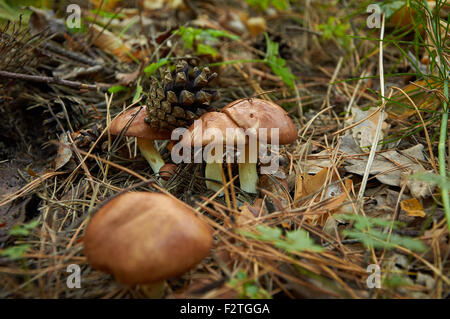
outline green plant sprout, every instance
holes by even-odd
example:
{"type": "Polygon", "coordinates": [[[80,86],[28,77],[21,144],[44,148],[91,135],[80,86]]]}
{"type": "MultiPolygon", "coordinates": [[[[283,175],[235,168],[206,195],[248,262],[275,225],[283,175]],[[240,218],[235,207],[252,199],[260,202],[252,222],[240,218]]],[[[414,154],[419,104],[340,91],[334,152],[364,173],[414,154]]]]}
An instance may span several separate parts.
{"type": "Polygon", "coordinates": [[[322,37],[326,40],[333,39],[331,38],[336,38],[340,45],[345,48],[349,48],[350,44],[350,36],[346,33],[350,29],[350,25],[348,23],[344,23],[334,17],[330,17],[327,22],[327,24],[320,24],[318,27],[319,30],[322,31],[322,37]]]}
{"type": "Polygon", "coordinates": [[[210,46],[218,42],[218,38],[222,37],[229,38],[233,40],[239,39],[239,37],[231,34],[225,31],[220,30],[208,29],[202,29],[191,27],[186,27],[182,26],[177,30],[173,31],[174,34],[181,36],[186,48],[190,49],[195,50],[196,54],[202,55],[207,54],[216,57],[218,54],[217,50],[210,46]]]}
{"type": "Polygon", "coordinates": [[[246,0],[247,4],[257,9],[265,11],[266,10],[271,6],[280,11],[288,10],[289,6],[289,0],[246,0]]]}
{"type": "Polygon", "coordinates": [[[355,230],[344,230],[343,234],[360,242],[368,249],[375,248],[388,249],[392,249],[400,246],[408,249],[412,251],[422,252],[426,250],[426,246],[420,240],[405,236],[401,236],[397,234],[388,234],[379,229],[382,227],[392,227],[394,229],[401,225],[401,223],[382,219],[357,215],[335,215],[334,218],[339,219],[346,220],[355,222],[353,226],[355,230]]]}
{"type": "Polygon", "coordinates": [[[320,252],[324,250],[321,246],[315,244],[313,240],[309,237],[309,233],[305,230],[299,229],[287,232],[286,236],[282,236],[282,232],[281,229],[268,227],[269,226],[257,225],[256,229],[258,233],[255,233],[244,230],[238,230],[238,232],[248,238],[262,241],[272,243],[275,247],[291,252],[305,251],[320,252]]]}
{"type": "Polygon", "coordinates": [[[265,33],[266,43],[266,53],[264,59],[246,59],[232,60],[223,62],[215,63],[209,65],[210,67],[214,66],[241,63],[261,63],[265,64],[271,68],[274,74],[278,75],[289,88],[294,89],[295,84],[296,76],[292,74],[284,59],[279,56],[279,47],[278,43],[270,40],[267,33],[265,33]]]}
{"type": "Polygon", "coordinates": [[[239,293],[240,298],[261,299],[270,299],[271,297],[269,293],[264,289],[258,286],[254,280],[249,280],[247,275],[244,271],[240,270],[236,273],[235,278],[233,278],[228,281],[228,285],[232,288],[239,293]]]}
{"type": "MultiPolygon", "coordinates": [[[[40,222],[39,218],[27,224],[21,225],[15,224],[9,232],[10,236],[25,237],[29,236],[31,230],[37,227],[40,222]]],[[[7,248],[0,252],[0,254],[7,257],[12,260],[21,258],[26,252],[30,248],[30,244],[19,244],[21,245],[12,246],[7,248]]]]}

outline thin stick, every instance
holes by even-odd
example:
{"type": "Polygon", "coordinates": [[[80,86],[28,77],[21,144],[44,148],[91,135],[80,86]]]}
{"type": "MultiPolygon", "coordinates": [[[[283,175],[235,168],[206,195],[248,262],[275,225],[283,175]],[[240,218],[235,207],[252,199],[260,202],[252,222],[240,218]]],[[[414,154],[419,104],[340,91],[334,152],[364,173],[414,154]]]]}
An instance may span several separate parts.
{"type": "Polygon", "coordinates": [[[50,77],[34,75],[23,74],[4,71],[0,71],[0,76],[15,79],[44,83],[61,85],[77,89],[84,90],[96,90],[101,88],[97,85],[81,83],[79,82],[60,79],[54,77],[50,77]]]}
{"type": "Polygon", "coordinates": [[[381,97],[383,102],[381,107],[379,119],[377,125],[376,131],[372,145],[368,160],[361,185],[358,195],[357,202],[357,212],[359,213],[362,207],[363,201],[363,197],[369,176],[371,166],[372,166],[376,153],[377,146],[381,131],[382,124],[384,119],[385,106],[386,102],[385,95],[384,69],[383,58],[383,44],[385,24],[385,15],[383,12],[382,19],[382,23],[380,35],[379,50],[379,59],[380,79],[381,97]]]}

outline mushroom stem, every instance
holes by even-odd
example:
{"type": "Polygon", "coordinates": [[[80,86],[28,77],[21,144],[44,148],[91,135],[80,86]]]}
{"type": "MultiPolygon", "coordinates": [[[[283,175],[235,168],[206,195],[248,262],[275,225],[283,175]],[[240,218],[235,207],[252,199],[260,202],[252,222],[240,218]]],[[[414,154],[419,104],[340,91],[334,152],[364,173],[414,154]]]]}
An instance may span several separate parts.
{"type": "Polygon", "coordinates": [[[239,163],[239,172],[240,186],[242,190],[248,193],[257,193],[258,174],[257,173],[256,163],[250,163],[246,161],[245,163],[239,163]]]}
{"type": "Polygon", "coordinates": [[[254,154],[250,154],[250,151],[255,151],[250,149],[248,143],[245,147],[245,159],[244,163],[239,163],[239,172],[240,186],[242,190],[248,193],[252,193],[256,194],[257,192],[258,177],[256,163],[256,158],[254,158],[254,154]]]}
{"type": "Polygon", "coordinates": [[[215,162],[208,163],[210,162],[206,163],[205,174],[205,178],[210,179],[206,181],[206,184],[207,188],[216,192],[220,190],[222,187],[222,176],[221,172],[220,167],[223,164],[215,162]],[[217,183],[211,181],[209,180],[215,180],[219,182],[217,183]]]}
{"type": "Polygon", "coordinates": [[[154,173],[158,173],[162,166],[166,165],[165,164],[160,154],[153,144],[153,140],[137,137],[137,143],[142,154],[150,165],[154,172],[154,173]]]}

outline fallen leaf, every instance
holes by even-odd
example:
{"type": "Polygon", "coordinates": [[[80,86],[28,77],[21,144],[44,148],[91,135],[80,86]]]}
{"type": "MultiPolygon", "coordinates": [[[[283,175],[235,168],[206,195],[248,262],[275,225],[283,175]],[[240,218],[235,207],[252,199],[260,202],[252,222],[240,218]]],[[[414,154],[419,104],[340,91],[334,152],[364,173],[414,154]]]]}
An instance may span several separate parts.
{"type": "Polygon", "coordinates": [[[316,194],[318,195],[313,199],[314,203],[321,204],[305,214],[305,219],[314,224],[318,223],[323,226],[330,215],[339,212],[344,202],[348,200],[347,193],[350,193],[353,184],[352,180],[348,179],[344,181],[345,189],[342,186],[337,175],[333,173],[327,179],[328,169],[324,168],[315,175],[298,176],[294,200],[295,206],[300,207],[312,200],[311,195],[316,194]],[[322,193],[319,191],[328,184],[328,186],[324,188],[322,193]],[[308,199],[301,200],[306,197],[308,199]]]}
{"type": "Polygon", "coordinates": [[[429,181],[425,181],[418,179],[413,179],[409,177],[412,175],[427,173],[433,173],[433,170],[426,171],[423,169],[419,170],[413,170],[406,172],[402,172],[400,178],[400,184],[402,185],[406,184],[406,185],[409,190],[412,197],[419,198],[425,198],[431,196],[434,191],[436,187],[436,184],[429,181]]]}
{"type": "MultiPolygon", "coordinates": [[[[424,161],[425,159],[423,152],[424,147],[421,143],[410,148],[401,151],[393,150],[380,153],[376,155],[369,172],[372,175],[376,175],[375,178],[384,184],[394,186],[401,186],[401,176],[402,172],[415,171],[419,171],[424,170],[422,166],[418,164],[418,161],[424,161]]],[[[343,149],[341,144],[340,150],[344,152],[348,157],[346,160],[351,165],[344,166],[347,172],[363,175],[366,169],[367,163],[367,155],[359,156],[358,157],[348,155],[356,155],[355,149],[343,149]]]]}
{"type": "MultiPolygon", "coordinates": [[[[431,79],[427,81],[423,80],[417,81],[409,84],[402,90],[407,94],[417,107],[419,109],[434,110],[438,108],[441,103],[439,101],[434,94],[430,94],[427,90],[420,88],[423,87],[430,90],[442,88],[442,83],[440,83],[436,80],[431,79]]],[[[386,103],[386,111],[394,118],[405,119],[417,113],[414,107],[406,96],[402,92],[398,92],[392,96],[391,100],[386,103]]]]}
{"type": "Polygon", "coordinates": [[[128,62],[132,61],[131,56],[130,58],[131,53],[130,48],[127,47],[121,39],[108,30],[94,24],[91,24],[90,29],[92,33],[93,44],[102,50],[115,56],[122,62],[128,62]]]}
{"type": "Polygon", "coordinates": [[[70,160],[72,156],[72,150],[68,147],[70,144],[68,140],[68,133],[63,133],[60,137],[59,141],[61,144],[58,149],[57,154],[55,161],[55,171],[61,168],[70,161],[70,160]]]}
{"type": "MultiPolygon", "coordinates": [[[[365,111],[361,110],[356,107],[352,107],[352,116],[346,121],[347,125],[353,124],[365,119],[365,120],[351,129],[352,135],[355,140],[361,149],[365,151],[369,150],[373,142],[374,138],[376,134],[376,130],[381,113],[379,112],[371,116],[370,115],[377,109],[371,108],[365,111]]],[[[386,122],[385,122],[388,116],[385,112],[384,114],[382,129],[380,133],[379,140],[382,140],[384,136],[384,132],[389,128],[386,122]]],[[[378,145],[376,150],[381,149],[382,145],[378,145]]]]}
{"type": "Polygon", "coordinates": [[[31,6],[27,8],[32,11],[28,23],[28,28],[31,34],[34,35],[47,30],[51,34],[55,34],[60,38],[66,31],[65,23],[63,19],[58,19],[55,14],[52,10],[44,10],[35,8],[31,6]]]}
{"type": "Polygon", "coordinates": [[[90,0],[91,4],[97,9],[100,9],[104,11],[113,11],[113,10],[117,5],[120,0],[110,0],[106,1],[102,0],[90,0]]]}
{"type": "Polygon", "coordinates": [[[129,86],[132,83],[136,81],[140,74],[143,68],[143,64],[141,64],[134,72],[128,73],[117,73],[115,76],[115,77],[119,82],[121,84],[125,86],[129,86]]]}
{"type": "Polygon", "coordinates": [[[401,210],[402,209],[409,215],[407,216],[420,217],[425,217],[425,212],[423,207],[419,201],[415,198],[411,198],[413,199],[403,200],[400,202],[401,206],[401,210]]]}
{"type": "Polygon", "coordinates": [[[268,196],[275,207],[277,211],[282,211],[290,206],[291,199],[290,199],[287,181],[286,180],[267,175],[262,175],[259,181],[259,186],[264,194],[268,196]]]}
{"type": "Polygon", "coordinates": [[[257,36],[265,31],[266,31],[267,27],[265,19],[262,17],[252,17],[247,20],[246,23],[248,29],[253,36],[257,36]]]}

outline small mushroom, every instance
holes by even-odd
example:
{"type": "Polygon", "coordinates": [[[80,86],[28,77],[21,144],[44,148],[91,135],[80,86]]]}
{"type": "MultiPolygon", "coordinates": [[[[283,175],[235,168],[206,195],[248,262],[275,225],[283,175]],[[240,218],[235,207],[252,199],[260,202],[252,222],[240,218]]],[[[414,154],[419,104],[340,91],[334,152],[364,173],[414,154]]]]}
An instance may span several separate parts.
{"type": "MultiPolygon", "coordinates": [[[[273,102],[255,98],[241,99],[229,104],[222,109],[222,112],[228,116],[236,125],[250,133],[253,132],[257,134],[255,138],[259,139],[259,129],[267,129],[267,143],[272,143],[271,129],[278,129],[278,142],[280,145],[289,144],[296,140],[298,132],[294,124],[284,109],[273,102]]],[[[258,177],[255,162],[249,162],[247,156],[250,150],[246,149],[246,158],[244,163],[239,163],[239,173],[241,189],[250,193],[257,193],[256,188],[258,181],[258,177]]]]}
{"type": "MultiPolygon", "coordinates": [[[[257,193],[258,176],[256,166],[256,159],[259,154],[251,154],[251,152],[258,152],[258,145],[255,145],[254,149],[249,149],[249,136],[258,141],[260,134],[260,129],[266,129],[267,135],[266,143],[272,143],[271,129],[278,129],[278,144],[288,144],[294,141],[297,137],[298,132],[292,121],[284,110],[279,106],[272,102],[254,98],[251,99],[241,99],[231,103],[226,106],[219,112],[209,112],[200,117],[202,131],[197,130],[194,122],[189,129],[191,133],[191,138],[187,141],[183,139],[181,142],[183,146],[191,145],[215,145],[220,144],[225,145],[228,139],[236,146],[245,147],[245,158],[243,162],[239,164],[239,177],[242,190],[249,193],[257,193]],[[215,130],[218,134],[214,134],[215,130]]],[[[222,176],[220,170],[221,163],[213,162],[207,159],[207,164],[205,172],[205,178],[219,181],[221,184],[207,181],[207,188],[217,191],[222,187],[222,176]]]]}
{"type": "Polygon", "coordinates": [[[155,173],[158,173],[161,167],[165,164],[160,154],[154,145],[153,140],[165,140],[170,139],[171,133],[168,131],[159,131],[150,127],[144,120],[146,116],[145,108],[139,107],[141,108],[133,108],[126,111],[118,116],[113,120],[109,129],[110,133],[114,135],[120,135],[124,130],[124,135],[129,136],[133,136],[137,138],[137,143],[142,154],[150,165],[155,173]]]}
{"type": "Polygon", "coordinates": [[[99,209],[88,224],[83,240],[85,254],[90,265],[94,268],[114,275],[117,281],[130,286],[138,284],[152,286],[153,291],[160,291],[166,279],[180,275],[192,268],[209,254],[213,241],[211,229],[208,225],[195,216],[195,212],[179,201],[165,194],[142,192],[129,192],[115,198],[99,209]]]}
{"type": "MultiPolygon", "coordinates": [[[[183,138],[180,143],[185,147],[198,146],[204,146],[208,145],[212,147],[217,146],[221,147],[226,144],[227,129],[234,134],[232,137],[228,137],[234,139],[235,143],[244,143],[245,139],[240,130],[233,130],[239,128],[235,124],[226,114],[218,112],[209,112],[200,117],[201,123],[201,132],[195,124],[191,125],[189,129],[190,133],[190,139],[183,138]]],[[[217,192],[222,188],[222,176],[220,168],[222,164],[223,158],[217,158],[219,154],[214,154],[206,150],[206,162],[205,175],[207,188],[217,192]]]]}

